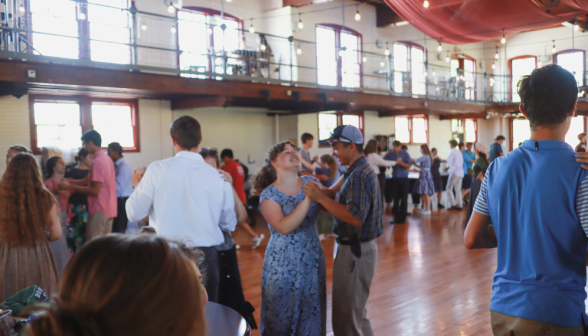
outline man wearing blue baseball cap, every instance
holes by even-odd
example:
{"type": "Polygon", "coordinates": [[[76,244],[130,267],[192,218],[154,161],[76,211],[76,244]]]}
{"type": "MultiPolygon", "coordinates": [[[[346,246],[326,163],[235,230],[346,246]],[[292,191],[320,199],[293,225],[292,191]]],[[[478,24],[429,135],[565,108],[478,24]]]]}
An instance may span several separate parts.
{"type": "Polygon", "coordinates": [[[320,141],[321,145],[332,145],[334,156],[340,160],[341,164],[349,167],[340,180],[329,189],[321,189],[319,184],[307,183],[305,187],[305,195],[311,200],[320,204],[336,218],[333,232],[337,235],[338,249],[333,268],[333,296],[332,323],[335,336],[372,336],[373,332],[367,314],[366,305],[378,257],[376,238],[383,232],[381,195],[377,176],[367,161],[363,153],[363,136],[360,130],[353,126],[343,125],[336,128],[328,139],[320,141]]]}

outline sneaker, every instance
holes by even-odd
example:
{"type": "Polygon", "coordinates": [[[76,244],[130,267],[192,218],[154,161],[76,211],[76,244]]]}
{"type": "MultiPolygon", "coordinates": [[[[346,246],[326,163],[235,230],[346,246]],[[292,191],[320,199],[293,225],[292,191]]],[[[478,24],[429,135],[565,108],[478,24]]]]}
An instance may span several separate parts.
{"type": "Polygon", "coordinates": [[[252,246],[251,244],[251,249],[255,249],[259,247],[261,243],[265,238],[265,235],[263,234],[261,234],[257,237],[252,239],[253,241],[252,246]]]}
{"type": "Polygon", "coordinates": [[[429,210],[425,211],[421,211],[420,214],[423,215],[431,215],[431,211],[427,211],[429,210]]]}
{"type": "Polygon", "coordinates": [[[439,210],[440,209],[446,208],[440,203],[438,205],[439,210]]]}

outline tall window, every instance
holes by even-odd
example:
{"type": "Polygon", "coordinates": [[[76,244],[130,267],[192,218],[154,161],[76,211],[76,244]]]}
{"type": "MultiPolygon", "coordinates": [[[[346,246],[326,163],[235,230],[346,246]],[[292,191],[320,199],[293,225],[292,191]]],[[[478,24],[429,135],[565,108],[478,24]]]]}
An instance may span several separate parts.
{"type": "Polygon", "coordinates": [[[363,112],[354,113],[340,112],[329,112],[325,113],[318,113],[318,122],[319,130],[318,128],[319,139],[321,140],[329,138],[332,131],[337,127],[341,125],[351,125],[356,127],[363,132],[363,112]]]}
{"type": "Polygon", "coordinates": [[[139,136],[139,126],[137,106],[137,100],[102,99],[85,97],[63,97],[39,95],[30,95],[31,123],[31,146],[37,155],[42,147],[54,146],[62,148],[75,148],[81,145],[81,136],[86,130],[94,129],[101,134],[103,148],[112,142],[119,142],[126,151],[140,151],[139,136]]]}
{"type": "Polygon", "coordinates": [[[586,52],[583,50],[567,50],[554,54],[554,63],[559,65],[573,74],[576,79],[578,86],[584,85],[585,81],[584,77],[585,71],[585,66],[586,52]]]}
{"type": "Polygon", "coordinates": [[[88,0],[88,18],[90,37],[92,41],[90,41],[91,61],[125,64],[131,64],[131,50],[129,45],[131,34],[131,18],[128,11],[112,8],[102,6],[92,5],[93,3],[121,8],[128,8],[128,0],[88,0]],[[95,40],[106,41],[104,42],[94,41],[95,40]]]}
{"type": "Polygon", "coordinates": [[[395,139],[405,144],[426,144],[428,141],[428,118],[423,116],[414,117],[395,117],[395,139]]]}
{"type": "Polygon", "coordinates": [[[425,67],[425,61],[426,61],[423,47],[419,45],[407,42],[400,42],[398,43],[394,43],[393,53],[394,59],[394,90],[398,93],[409,93],[422,95],[426,94],[425,75],[424,77],[425,67]]]}
{"type": "Polygon", "coordinates": [[[459,55],[452,58],[450,63],[451,69],[451,77],[456,78],[456,82],[458,83],[458,89],[463,90],[463,94],[460,92],[460,98],[464,98],[470,100],[475,99],[476,77],[476,63],[475,59],[469,56],[465,55],[459,55]]]}
{"type": "Polygon", "coordinates": [[[362,45],[361,34],[348,28],[336,25],[328,24],[319,24],[316,28],[317,58],[317,80],[319,85],[326,85],[333,86],[340,85],[344,87],[361,87],[362,82],[361,75],[362,69],[361,56],[362,45]]]}
{"type": "Polygon", "coordinates": [[[509,60],[509,66],[511,73],[511,84],[512,102],[521,102],[520,97],[517,92],[518,92],[518,83],[521,78],[526,75],[530,75],[533,70],[537,67],[537,56],[521,56],[509,60]]]}
{"type": "MultiPolygon", "coordinates": [[[[184,10],[177,12],[178,18],[178,39],[181,52],[179,57],[180,69],[201,72],[205,72],[209,71],[217,73],[224,73],[223,58],[222,59],[223,46],[226,53],[229,54],[240,49],[240,31],[242,27],[242,21],[231,15],[225,13],[224,20],[221,17],[221,13],[215,10],[197,7],[185,7],[184,10]],[[222,24],[227,25],[223,35],[222,24]]],[[[233,74],[233,67],[227,65],[227,74],[233,74]]],[[[228,63],[232,62],[233,58],[229,58],[228,63]]]]}
{"type": "Polygon", "coordinates": [[[41,0],[29,0],[29,9],[30,13],[32,30],[39,32],[48,33],[46,34],[32,34],[32,42],[36,50],[42,55],[67,58],[79,58],[78,26],[78,7],[75,2],[66,0],[57,0],[53,1],[41,0]],[[48,34],[63,35],[61,36],[53,36],[48,34]]]}
{"type": "MultiPolygon", "coordinates": [[[[511,124],[511,148],[514,149],[519,147],[519,143],[523,142],[529,139],[531,134],[529,121],[526,119],[512,119],[511,124]]],[[[565,138],[565,142],[574,148],[579,142],[578,138],[578,134],[586,132],[586,118],[583,116],[577,116],[573,118],[571,123],[570,128],[565,138]]]]}
{"type": "Polygon", "coordinates": [[[451,125],[453,138],[458,142],[471,143],[477,143],[477,119],[453,119],[451,125]]]}

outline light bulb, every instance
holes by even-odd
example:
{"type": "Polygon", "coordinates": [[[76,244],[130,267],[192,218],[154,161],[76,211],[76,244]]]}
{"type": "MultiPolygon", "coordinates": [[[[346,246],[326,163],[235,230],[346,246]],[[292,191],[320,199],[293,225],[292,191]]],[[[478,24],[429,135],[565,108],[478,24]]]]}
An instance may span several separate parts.
{"type": "Polygon", "coordinates": [[[250,29],[249,27],[249,31],[252,35],[253,34],[255,33],[255,29],[253,25],[251,23],[250,29]]]}
{"type": "Polygon", "coordinates": [[[437,51],[440,52],[442,51],[442,46],[440,42],[437,48],[437,51]]]}
{"type": "Polygon", "coordinates": [[[496,66],[493,62],[492,67],[493,70],[494,68],[495,70],[496,66]]]}
{"type": "Polygon", "coordinates": [[[229,3],[233,1],[232,0],[226,0],[228,4],[229,3]]]}
{"type": "Polygon", "coordinates": [[[434,78],[436,76],[436,72],[434,72],[432,74],[434,78]]]}
{"type": "Polygon", "coordinates": [[[177,31],[176,27],[174,26],[172,26],[171,29],[171,33],[175,34],[177,31]]]}
{"type": "Polygon", "coordinates": [[[381,68],[382,67],[386,66],[385,65],[385,64],[382,60],[380,63],[381,68]]]}
{"type": "Polygon", "coordinates": [[[429,8],[429,1],[427,0],[425,0],[423,4],[424,9],[425,8],[429,8]]]}
{"type": "Polygon", "coordinates": [[[424,72],[424,76],[427,77],[428,75],[428,73],[426,72],[424,72]]]}
{"type": "Polygon", "coordinates": [[[260,49],[263,51],[267,50],[266,49],[266,45],[265,44],[261,44],[260,49]]]}
{"type": "Polygon", "coordinates": [[[555,53],[557,51],[555,47],[552,48],[552,53],[555,53]]]}
{"type": "Polygon", "coordinates": [[[171,3],[168,7],[168,13],[172,14],[175,13],[175,8],[171,3]]]}
{"type": "Polygon", "coordinates": [[[367,62],[367,57],[364,56],[362,59],[362,60],[364,63],[367,62]]]}
{"type": "Polygon", "coordinates": [[[79,20],[85,20],[86,18],[86,17],[85,13],[81,12],[79,14],[79,20]]]}
{"type": "Polygon", "coordinates": [[[490,85],[492,88],[494,84],[494,82],[491,82],[490,85]]]}
{"type": "Polygon", "coordinates": [[[385,50],[385,55],[388,56],[390,55],[390,52],[388,48],[385,50]]]}
{"type": "Polygon", "coordinates": [[[575,31],[579,31],[580,29],[578,24],[576,23],[574,26],[575,31]]]}
{"type": "Polygon", "coordinates": [[[355,19],[356,21],[360,21],[361,20],[361,16],[358,10],[355,15],[355,19]]]}
{"type": "Polygon", "coordinates": [[[506,43],[506,38],[503,36],[501,40],[501,43],[504,44],[506,43]]]}
{"type": "Polygon", "coordinates": [[[496,52],[495,57],[495,59],[499,59],[499,54],[500,53],[496,52]]]}
{"type": "Polygon", "coordinates": [[[303,54],[302,53],[302,49],[299,47],[298,46],[297,53],[299,55],[303,54]]]}
{"type": "Polygon", "coordinates": [[[448,55],[445,60],[447,62],[451,61],[450,60],[448,55]]]}
{"type": "Polygon", "coordinates": [[[147,30],[147,25],[143,23],[141,27],[142,30],[145,31],[147,30]]]}
{"type": "Polygon", "coordinates": [[[23,13],[25,12],[25,8],[21,2],[19,9],[20,12],[23,13]]]}
{"type": "Polygon", "coordinates": [[[303,23],[300,19],[298,23],[298,28],[301,29],[305,28],[304,27],[303,23]]]}

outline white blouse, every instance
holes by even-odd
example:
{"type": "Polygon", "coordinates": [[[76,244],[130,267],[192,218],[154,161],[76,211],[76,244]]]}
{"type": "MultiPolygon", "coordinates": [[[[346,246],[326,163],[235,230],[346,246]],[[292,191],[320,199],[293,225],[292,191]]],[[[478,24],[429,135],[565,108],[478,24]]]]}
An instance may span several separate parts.
{"type": "Polygon", "coordinates": [[[395,161],[384,160],[381,156],[376,153],[370,153],[367,157],[367,161],[378,176],[380,172],[379,167],[390,167],[394,166],[398,163],[395,161]]]}

